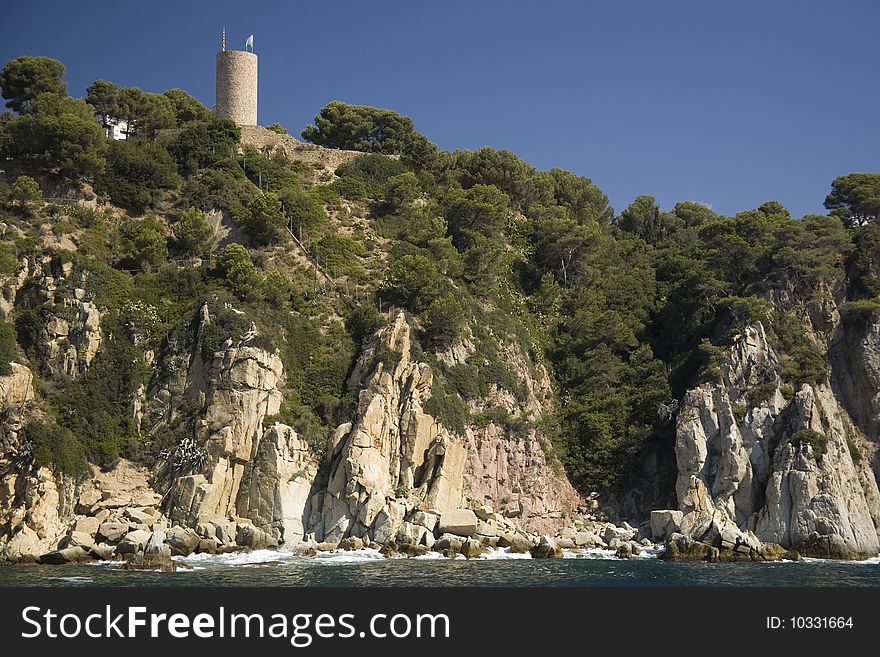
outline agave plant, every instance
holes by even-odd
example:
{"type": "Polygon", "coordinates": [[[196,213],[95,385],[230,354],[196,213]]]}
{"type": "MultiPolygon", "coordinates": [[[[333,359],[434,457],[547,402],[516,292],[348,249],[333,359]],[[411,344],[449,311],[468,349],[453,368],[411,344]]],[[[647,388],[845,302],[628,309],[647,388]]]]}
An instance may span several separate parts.
{"type": "Polygon", "coordinates": [[[191,472],[199,470],[203,468],[207,462],[208,458],[207,452],[202,446],[198,445],[192,437],[186,437],[179,442],[173,450],[163,450],[158,456],[165,461],[166,467],[174,476],[182,476],[191,472]]]}

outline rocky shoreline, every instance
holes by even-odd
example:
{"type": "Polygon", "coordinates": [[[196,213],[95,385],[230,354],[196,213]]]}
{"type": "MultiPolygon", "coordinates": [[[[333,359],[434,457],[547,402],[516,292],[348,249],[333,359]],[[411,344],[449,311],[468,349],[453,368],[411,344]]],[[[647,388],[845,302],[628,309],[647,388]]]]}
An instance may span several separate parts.
{"type": "Polygon", "coordinates": [[[355,551],[372,548],[384,556],[420,557],[433,552],[448,558],[475,558],[501,548],[515,554],[529,554],[533,559],[562,558],[566,551],[576,554],[596,549],[613,551],[616,558],[627,559],[639,555],[643,549],[660,550],[659,559],[677,561],[754,561],[799,560],[801,555],[772,544],[743,545],[718,547],[683,536],[677,529],[678,512],[659,511],[637,528],[625,522],[616,524],[589,517],[578,518],[552,535],[526,532],[513,521],[485,505],[441,511],[430,509],[414,512],[395,534],[382,542],[351,536],[335,541],[318,541],[310,534],[291,546],[281,543],[271,534],[256,527],[250,519],[232,517],[199,523],[193,528],[173,523],[161,509],[162,497],[149,487],[142,468],[124,461],[111,473],[97,473],[91,484],[82,489],[76,503],[77,513],[56,545],[39,554],[33,550],[41,545],[39,536],[25,526],[6,547],[4,563],[61,565],[99,561],[122,562],[125,569],[174,570],[181,565],[177,558],[198,554],[219,554],[283,548],[305,557],[338,550],[355,551]]]}

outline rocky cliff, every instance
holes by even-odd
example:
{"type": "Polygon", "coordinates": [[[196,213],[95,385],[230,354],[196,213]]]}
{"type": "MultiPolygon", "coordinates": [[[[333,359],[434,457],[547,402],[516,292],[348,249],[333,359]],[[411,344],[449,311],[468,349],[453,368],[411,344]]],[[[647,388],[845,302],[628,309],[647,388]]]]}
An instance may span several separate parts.
{"type": "MultiPolygon", "coordinates": [[[[133,407],[143,432],[155,439],[172,431],[183,438],[150,471],[124,460],[106,474],[96,469],[85,482],[57,476],[45,467],[25,475],[16,469],[15,417],[24,414],[34,395],[31,371],[17,363],[0,384],[4,405],[4,452],[8,457],[3,484],[3,557],[16,561],[32,559],[55,562],[138,554],[143,556],[284,545],[294,547],[308,540],[326,546],[374,545],[420,553],[446,535],[442,550],[478,554],[484,545],[516,544],[526,550],[539,541],[532,531],[552,532],[571,520],[580,500],[565,478],[549,464],[534,429],[516,437],[492,422],[456,433],[423,409],[432,394],[434,372],[413,345],[413,328],[401,312],[366,344],[351,373],[348,388],[359,400],[353,418],[333,431],[324,453],[301,438],[291,426],[265,420],[279,412],[285,372],[277,355],[255,345],[256,331],[223,342],[217,352],[205,354],[203,335],[215,320],[206,304],[196,313],[193,342],[186,350],[175,344],[157,356],[164,366],[133,407]]],[[[530,395],[522,407],[540,413],[536,394],[547,382],[527,381],[530,395]]],[[[516,401],[507,399],[508,410],[521,413],[516,401]]]]}
{"type": "MultiPolygon", "coordinates": [[[[368,537],[381,543],[393,538],[414,516],[427,510],[437,516],[449,510],[472,505],[495,507],[528,530],[544,531],[560,526],[562,517],[576,510],[579,498],[562,475],[552,470],[533,430],[523,437],[513,437],[492,422],[484,427],[467,426],[463,434],[457,434],[423,410],[431,395],[433,374],[430,366],[414,357],[412,329],[402,312],[365,350],[353,372],[351,384],[358,392],[358,409],[354,421],[337,429],[331,448],[331,468],[320,519],[314,524],[315,532],[326,540],[337,541],[347,536],[368,537]]],[[[533,397],[525,406],[536,404],[533,397]]]]}
{"type": "Polygon", "coordinates": [[[702,384],[686,393],[677,420],[675,453],[678,461],[677,493],[682,515],[677,527],[682,533],[719,548],[750,550],[767,541],[812,556],[839,558],[863,558],[878,553],[878,487],[868,460],[860,455],[867,443],[828,385],[802,385],[797,391],[784,384],[778,374],[778,361],[761,323],[754,323],[738,337],[720,364],[720,381],[702,384]]]}

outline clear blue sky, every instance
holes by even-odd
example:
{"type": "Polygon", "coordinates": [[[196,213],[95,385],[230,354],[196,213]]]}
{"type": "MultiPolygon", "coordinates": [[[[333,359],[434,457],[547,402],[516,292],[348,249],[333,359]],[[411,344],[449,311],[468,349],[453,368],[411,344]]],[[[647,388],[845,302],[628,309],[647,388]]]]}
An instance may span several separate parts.
{"type": "Polygon", "coordinates": [[[412,117],[418,129],[445,150],[488,145],[510,149],[539,168],[559,166],[592,178],[607,193],[618,212],[638,194],[653,194],[665,208],[680,200],[703,201],[724,214],[750,208],[774,197],[798,215],[820,211],[832,178],[854,171],[880,171],[880,51],[878,45],[880,3],[870,0],[686,1],[482,1],[358,0],[265,2],[247,1],[53,2],[22,0],[5,3],[0,20],[0,64],[22,54],[53,56],[67,64],[70,93],[81,96],[89,82],[101,78],[155,92],[180,86],[211,107],[214,101],[214,57],[224,25],[230,48],[241,49],[252,32],[260,59],[259,123],[281,122],[296,135],[330,99],[390,108],[412,117]]]}

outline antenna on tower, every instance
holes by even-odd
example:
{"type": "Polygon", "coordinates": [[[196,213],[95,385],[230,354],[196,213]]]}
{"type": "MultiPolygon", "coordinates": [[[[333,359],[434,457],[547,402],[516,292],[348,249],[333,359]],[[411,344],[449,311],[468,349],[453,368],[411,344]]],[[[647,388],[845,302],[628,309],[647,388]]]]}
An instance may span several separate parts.
{"type": "Polygon", "coordinates": [[[222,28],[221,43],[221,50],[225,52],[225,27],[222,28]]]}

